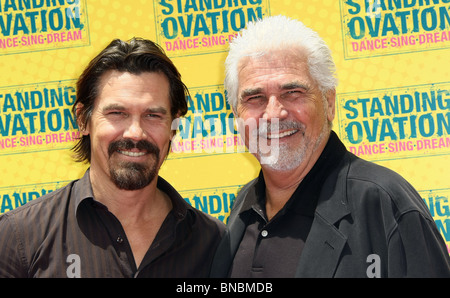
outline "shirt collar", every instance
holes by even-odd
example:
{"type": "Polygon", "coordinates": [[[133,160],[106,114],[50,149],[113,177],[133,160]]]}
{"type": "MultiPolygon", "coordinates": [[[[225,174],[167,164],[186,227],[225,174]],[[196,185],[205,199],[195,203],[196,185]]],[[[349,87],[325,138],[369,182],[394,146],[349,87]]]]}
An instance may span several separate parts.
{"type": "Polygon", "coordinates": [[[159,176],[158,175],[157,188],[159,189],[167,194],[171,200],[172,204],[172,211],[174,215],[177,219],[182,219],[186,216],[187,212],[188,209],[192,209],[192,208],[181,196],[166,180],[159,176]]]}
{"type": "MultiPolygon", "coordinates": [[[[99,202],[95,200],[90,179],[90,169],[88,169],[83,176],[83,177],[76,181],[73,190],[72,198],[73,196],[76,209],[75,207],[75,212],[76,214],[81,203],[90,201],[98,208],[103,208],[107,209],[107,207],[99,202]]],[[[158,175],[157,188],[159,189],[167,194],[171,200],[172,204],[172,211],[174,215],[177,219],[182,219],[186,216],[187,210],[191,207],[181,196],[166,180],[159,176],[158,175]]]]}
{"type": "Polygon", "coordinates": [[[80,205],[83,201],[91,200],[93,202],[94,198],[92,187],[90,180],[90,174],[89,176],[90,169],[87,169],[87,170],[83,176],[83,177],[76,181],[73,188],[72,197],[75,204],[75,213],[77,213],[80,205]]]}
{"type": "MultiPolygon", "coordinates": [[[[283,208],[282,213],[289,209],[293,210],[294,212],[308,216],[313,216],[316,208],[322,185],[327,177],[338,164],[347,150],[334,131],[331,131],[329,139],[326,146],[315,164],[299,185],[292,196],[283,208]]],[[[241,213],[254,207],[265,209],[265,183],[262,171],[260,171],[259,175],[254,185],[248,193],[242,208],[241,213]]]]}

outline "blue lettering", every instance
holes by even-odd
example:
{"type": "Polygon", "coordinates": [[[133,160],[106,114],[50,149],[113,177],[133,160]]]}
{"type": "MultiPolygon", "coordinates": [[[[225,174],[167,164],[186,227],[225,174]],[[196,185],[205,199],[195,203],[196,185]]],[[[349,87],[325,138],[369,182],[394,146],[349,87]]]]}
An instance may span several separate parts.
{"type": "Polygon", "coordinates": [[[414,100],[412,96],[408,94],[402,94],[404,95],[400,95],[400,103],[401,113],[411,113],[414,109],[414,100]],[[408,108],[407,106],[408,104],[408,108]]]}
{"type": "Polygon", "coordinates": [[[209,196],[209,213],[211,214],[220,213],[222,210],[222,202],[221,197],[220,197],[216,195],[211,195],[213,196],[209,196]]]}
{"type": "Polygon", "coordinates": [[[5,116],[5,120],[3,123],[3,117],[0,117],[0,132],[2,136],[7,136],[9,135],[11,119],[11,114],[6,114],[5,116]]]}
{"type": "Polygon", "coordinates": [[[425,31],[432,31],[436,29],[437,25],[437,15],[434,7],[429,7],[431,8],[424,9],[422,12],[421,16],[421,20],[422,26],[425,31]],[[428,24],[428,20],[431,20],[431,25],[428,24]],[[430,14],[430,16],[427,16],[427,14],[430,14]]]}
{"type": "Polygon", "coordinates": [[[350,122],[345,129],[347,137],[349,142],[353,144],[357,144],[361,142],[362,142],[363,136],[363,129],[360,123],[355,121],[351,122],[350,122]],[[356,128],[356,132],[354,132],[355,130],[356,128]]]}
{"type": "Polygon", "coordinates": [[[361,105],[362,109],[363,117],[368,117],[367,107],[367,103],[371,100],[368,98],[358,98],[357,102],[362,104],[361,105]]]}
{"type": "Polygon", "coordinates": [[[195,195],[191,198],[187,197],[184,197],[184,200],[192,206],[197,209],[210,214],[216,217],[220,220],[225,222],[225,220],[228,216],[228,214],[232,207],[236,198],[235,193],[222,192],[221,194],[206,195],[202,196],[195,195]],[[220,214],[224,213],[225,215],[220,214]]]}
{"type": "Polygon", "coordinates": [[[353,0],[348,0],[344,3],[346,4],[352,7],[353,8],[349,8],[348,11],[351,14],[359,14],[361,10],[361,6],[357,3],[353,2],[353,0]]]}
{"type": "Polygon", "coordinates": [[[211,112],[209,96],[211,94],[205,94],[204,98],[202,95],[202,94],[199,93],[195,95],[195,96],[197,100],[197,110],[201,112],[211,112]]]}
{"type": "MultiPolygon", "coordinates": [[[[382,120],[381,130],[380,135],[380,141],[384,141],[387,136],[389,136],[391,140],[397,140],[397,137],[395,132],[390,121],[391,120],[387,118],[382,120]]],[[[374,140],[375,142],[375,139],[374,140]]]]}
{"type": "Polygon", "coordinates": [[[200,133],[201,133],[202,137],[206,137],[208,134],[208,132],[206,131],[204,126],[203,123],[202,115],[201,114],[197,114],[195,115],[194,116],[194,120],[193,127],[192,138],[197,138],[200,133]]]}
{"type": "Polygon", "coordinates": [[[179,15],[178,19],[181,29],[182,35],[185,37],[189,37],[191,33],[193,20],[193,15],[191,14],[187,16],[187,18],[186,23],[181,15],[180,17],[179,15]]]}
{"type": "Polygon", "coordinates": [[[12,202],[9,196],[9,195],[5,194],[7,195],[3,195],[2,205],[1,206],[0,213],[3,213],[14,209],[12,202]]]}
{"type": "Polygon", "coordinates": [[[430,114],[424,114],[419,117],[419,130],[421,135],[425,137],[430,137],[434,134],[435,130],[434,121],[433,116],[430,114]],[[427,119],[427,124],[425,124],[425,122],[427,119]],[[426,131],[427,129],[428,127],[428,132],[426,131]]]}
{"type": "Polygon", "coordinates": [[[15,192],[12,194],[13,200],[9,194],[4,194],[2,197],[0,194],[0,199],[2,198],[0,213],[4,213],[5,212],[10,211],[27,203],[39,197],[44,194],[52,192],[54,190],[48,190],[42,189],[41,192],[34,191],[26,192],[19,193],[15,192]]]}
{"type": "Polygon", "coordinates": [[[172,5],[171,4],[166,2],[168,0],[160,0],[159,4],[163,7],[167,8],[166,9],[162,9],[162,13],[165,15],[169,15],[173,13],[174,10],[172,5]]]}
{"type": "Polygon", "coordinates": [[[242,8],[238,8],[240,9],[234,10],[232,11],[230,15],[231,21],[231,26],[234,31],[239,31],[243,28],[245,27],[245,22],[246,22],[244,13],[242,8]],[[237,19],[239,19],[239,26],[237,23],[237,19]]]}
{"type": "Polygon", "coordinates": [[[6,12],[11,9],[15,11],[18,10],[15,2],[17,1],[13,0],[6,0],[4,7],[4,11],[6,12]]]}
{"type": "MultiPolygon", "coordinates": [[[[386,36],[389,31],[393,33],[395,35],[399,35],[400,33],[396,25],[394,17],[392,14],[386,14],[384,20],[383,28],[382,32],[382,36],[386,36]]],[[[375,37],[378,36],[379,28],[378,29],[377,27],[376,32],[371,33],[371,35],[371,36],[375,37]],[[375,34],[376,35],[372,35],[373,34],[375,34]]],[[[379,27],[379,21],[378,23],[378,27],[379,27]]],[[[378,18],[377,18],[378,20],[380,19],[378,18]]]]}
{"type": "Polygon", "coordinates": [[[449,201],[447,197],[441,196],[437,196],[435,199],[436,205],[436,209],[438,216],[444,216],[449,217],[450,215],[449,201]]]}
{"type": "Polygon", "coordinates": [[[351,112],[353,114],[347,113],[345,114],[348,119],[356,119],[358,116],[358,110],[354,107],[352,107],[358,103],[354,100],[347,100],[344,105],[343,108],[346,110],[351,112]]]}
{"type": "Polygon", "coordinates": [[[49,24],[50,28],[54,31],[58,31],[62,29],[64,25],[63,16],[63,15],[60,9],[53,9],[55,10],[51,10],[48,15],[49,20],[49,24]]]}
{"type": "Polygon", "coordinates": [[[450,112],[447,112],[445,115],[441,113],[437,114],[437,121],[438,127],[437,134],[438,136],[442,136],[445,134],[450,134],[450,112]],[[445,131],[444,133],[444,129],[445,127],[445,131]]]}
{"type": "Polygon", "coordinates": [[[14,100],[11,94],[7,93],[6,95],[5,93],[5,99],[3,107],[3,113],[8,112],[8,108],[9,109],[12,111],[16,111],[16,106],[15,108],[14,100]]]}
{"type": "Polygon", "coordinates": [[[60,111],[56,109],[49,111],[47,117],[47,123],[50,130],[51,131],[57,131],[61,130],[62,126],[62,122],[61,115],[60,111]]]}
{"type": "MultiPolygon", "coordinates": [[[[379,119],[372,119],[372,130],[371,130],[369,125],[369,121],[363,121],[363,123],[367,136],[367,140],[370,142],[374,142],[376,141],[377,131],[378,131],[379,119]]],[[[385,120],[389,120],[387,119],[382,119],[385,120]]]]}
{"type": "Polygon", "coordinates": [[[15,17],[15,21],[13,33],[15,35],[17,35],[19,31],[22,31],[24,35],[25,34],[29,34],[29,30],[28,30],[26,22],[24,18],[23,14],[16,14],[15,17]]]}
{"type": "Polygon", "coordinates": [[[351,38],[357,40],[363,38],[365,35],[365,25],[364,20],[360,17],[354,17],[348,22],[347,27],[348,27],[351,38]],[[358,30],[358,34],[357,32],[358,30]]]}
{"type": "Polygon", "coordinates": [[[372,117],[376,115],[374,114],[379,114],[379,116],[384,116],[384,113],[382,105],[378,97],[374,97],[373,99],[372,97],[372,103],[370,111],[370,117],[372,117]]]}
{"type": "Polygon", "coordinates": [[[175,18],[171,17],[165,18],[161,25],[165,38],[170,39],[174,39],[178,34],[178,24],[175,18]]]}
{"type": "MultiPolygon", "coordinates": [[[[375,37],[377,37],[379,33],[381,18],[372,18],[368,16],[366,16],[365,19],[366,20],[369,31],[370,36],[375,37]],[[374,19],[374,23],[372,22],[374,19]]],[[[386,18],[385,19],[386,21],[386,18]]]]}
{"type": "Polygon", "coordinates": [[[210,31],[207,25],[205,18],[203,14],[198,14],[196,20],[194,30],[194,36],[198,36],[200,31],[201,31],[206,35],[210,35],[210,31]]]}
{"type": "Polygon", "coordinates": [[[219,111],[223,109],[224,107],[225,101],[224,97],[222,93],[217,92],[211,94],[211,99],[212,111],[219,111]]]}
{"type": "Polygon", "coordinates": [[[189,133],[191,129],[191,116],[187,116],[180,120],[179,122],[179,127],[178,125],[179,133],[179,134],[182,139],[186,139],[189,138],[189,133]]]}
{"type": "Polygon", "coordinates": [[[190,10],[197,11],[198,11],[198,8],[196,4],[195,0],[186,0],[186,2],[184,12],[186,13],[190,11],[190,10]]]}
{"type": "Polygon", "coordinates": [[[443,220],[435,220],[435,222],[437,226],[439,231],[444,237],[446,241],[450,241],[450,228],[449,230],[450,222],[450,218],[446,218],[443,222],[443,220]],[[445,222],[445,226],[444,224],[445,222]]]}
{"type": "Polygon", "coordinates": [[[197,209],[207,213],[208,212],[207,201],[207,196],[203,196],[203,200],[200,199],[200,197],[196,196],[195,195],[193,199],[195,204],[194,207],[197,209]]]}
{"type": "Polygon", "coordinates": [[[28,132],[23,120],[20,114],[15,114],[14,117],[13,127],[11,135],[16,135],[18,131],[21,131],[22,134],[27,134],[28,132]]]}
{"type": "Polygon", "coordinates": [[[11,27],[13,14],[9,14],[7,15],[6,16],[6,25],[5,22],[4,15],[0,15],[0,26],[2,33],[5,37],[10,36],[11,32],[11,27]]]}

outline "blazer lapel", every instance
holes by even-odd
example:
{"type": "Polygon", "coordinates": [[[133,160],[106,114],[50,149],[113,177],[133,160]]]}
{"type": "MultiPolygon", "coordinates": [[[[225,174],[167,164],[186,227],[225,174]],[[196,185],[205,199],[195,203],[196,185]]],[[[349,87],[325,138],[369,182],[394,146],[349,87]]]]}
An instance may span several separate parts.
{"type": "Polygon", "coordinates": [[[335,223],[351,212],[345,199],[346,197],[346,179],[349,167],[348,158],[344,158],[343,164],[339,167],[328,177],[323,186],[320,196],[313,223],[304,248],[297,268],[296,277],[333,277],[343,249],[347,241],[347,237],[336,228],[335,223]]]}
{"type": "Polygon", "coordinates": [[[297,268],[296,277],[333,277],[337,265],[342,251],[347,241],[346,237],[339,232],[336,228],[317,214],[310,232],[310,236],[307,241],[304,248],[297,268]]]}

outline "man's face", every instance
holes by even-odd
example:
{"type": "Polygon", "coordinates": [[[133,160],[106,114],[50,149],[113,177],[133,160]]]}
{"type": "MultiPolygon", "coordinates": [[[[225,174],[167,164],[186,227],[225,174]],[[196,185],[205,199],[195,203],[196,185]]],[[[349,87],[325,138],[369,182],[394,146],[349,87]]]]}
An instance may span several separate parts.
{"type": "Polygon", "coordinates": [[[91,173],[98,179],[111,179],[118,188],[128,190],[140,189],[146,186],[155,178],[168,150],[172,135],[169,90],[169,81],[163,74],[154,72],[145,72],[138,75],[115,71],[109,71],[102,76],[99,86],[99,95],[96,99],[92,115],[84,134],[90,134],[91,144],[91,173]]]}
{"type": "Polygon", "coordinates": [[[328,136],[330,129],[328,123],[334,119],[334,92],[330,92],[327,96],[323,95],[315,81],[310,76],[306,58],[301,51],[287,50],[271,51],[262,55],[247,57],[241,60],[239,67],[238,103],[236,110],[237,117],[245,123],[245,132],[243,126],[238,124],[246,145],[262,165],[280,171],[297,168],[302,162],[310,159],[312,155],[317,154],[316,149],[328,136]],[[266,144],[266,148],[262,149],[262,144],[266,144]]]}

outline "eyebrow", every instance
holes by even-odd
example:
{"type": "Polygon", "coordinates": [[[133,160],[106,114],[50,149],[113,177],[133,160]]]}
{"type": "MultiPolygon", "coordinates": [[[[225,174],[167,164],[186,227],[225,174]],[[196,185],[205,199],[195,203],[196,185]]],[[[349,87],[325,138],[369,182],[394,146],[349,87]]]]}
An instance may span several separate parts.
{"type": "MultiPolygon", "coordinates": [[[[309,90],[311,88],[307,85],[296,81],[292,82],[281,85],[280,90],[284,90],[301,89],[309,90]]],[[[263,88],[247,88],[249,89],[244,89],[241,93],[241,98],[244,98],[249,96],[253,96],[258,94],[263,93],[263,88]]]]}
{"type": "Polygon", "coordinates": [[[301,89],[309,90],[310,89],[308,85],[298,82],[292,82],[282,85],[280,89],[283,90],[301,89]]]}
{"type": "Polygon", "coordinates": [[[111,105],[104,106],[102,109],[103,112],[114,110],[125,110],[125,107],[121,106],[123,105],[115,104],[109,104],[111,105]]]}
{"type": "MultiPolygon", "coordinates": [[[[150,107],[145,110],[146,113],[157,113],[165,115],[169,113],[168,112],[166,108],[162,107],[150,107]]],[[[111,104],[104,107],[103,107],[102,111],[105,112],[113,110],[123,111],[127,109],[122,105],[118,104],[111,104]]]]}
{"type": "Polygon", "coordinates": [[[148,113],[157,113],[165,115],[169,113],[168,112],[166,108],[162,107],[157,107],[153,108],[147,108],[146,111],[148,113]]]}
{"type": "Polygon", "coordinates": [[[262,93],[263,89],[261,88],[253,88],[255,89],[250,88],[248,89],[246,89],[241,92],[241,98],[244,98],[250,96],[254,96],[254,95],[262,93]]]}

